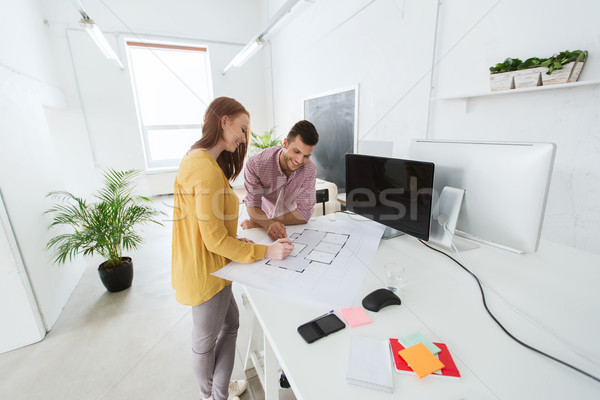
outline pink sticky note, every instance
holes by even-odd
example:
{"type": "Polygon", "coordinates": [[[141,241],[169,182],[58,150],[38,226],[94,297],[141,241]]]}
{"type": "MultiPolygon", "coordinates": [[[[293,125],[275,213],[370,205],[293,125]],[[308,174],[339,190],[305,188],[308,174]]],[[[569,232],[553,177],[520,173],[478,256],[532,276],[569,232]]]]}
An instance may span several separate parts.
{"type": "Polygon", "coordinates": [[[350,327],[354,327],[366,324],[373,322],[362,307],[354,307],[350,308],[341,309],[340,312],[350,327]]]}

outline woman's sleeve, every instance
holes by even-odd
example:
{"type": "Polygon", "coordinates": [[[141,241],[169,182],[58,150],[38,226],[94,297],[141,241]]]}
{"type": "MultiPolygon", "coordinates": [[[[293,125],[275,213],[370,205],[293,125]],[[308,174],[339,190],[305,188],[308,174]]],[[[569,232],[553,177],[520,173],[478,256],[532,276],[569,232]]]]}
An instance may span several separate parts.
{"type": "Polygon", "coordinates": [[[267,246],[243,242],[229,235],[223,220],[230,218],[236,218],[237,214],[229,215],[225,213],[223,196],[228,195],[224,187],[220,171],[215,166],[204,170],[195,187],[195,195],[196,215],[203,242],[208,250],[236,262],[249,263],[264,258],[267,246]]]}

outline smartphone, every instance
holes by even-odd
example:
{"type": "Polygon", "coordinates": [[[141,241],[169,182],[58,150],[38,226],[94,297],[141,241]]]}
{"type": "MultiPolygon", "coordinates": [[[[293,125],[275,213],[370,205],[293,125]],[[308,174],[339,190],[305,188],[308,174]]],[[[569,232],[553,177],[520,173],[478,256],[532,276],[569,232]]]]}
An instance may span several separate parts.
{"type": "Polygon", "coordinates": [[[345,326],[344,322],[334,313],[331,313],[306,323],[298,327],[298,332],[307,343],[311,343],[319,339],[344,328],[345,326]]]}

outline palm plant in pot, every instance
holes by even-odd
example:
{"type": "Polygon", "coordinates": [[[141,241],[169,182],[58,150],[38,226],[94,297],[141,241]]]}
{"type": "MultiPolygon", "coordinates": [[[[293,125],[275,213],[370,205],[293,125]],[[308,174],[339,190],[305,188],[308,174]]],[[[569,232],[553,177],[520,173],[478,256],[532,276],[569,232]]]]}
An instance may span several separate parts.
{"type": "Polygon", "coordinates": [[[143,237],[134,229],[139,225],[149,223],[163,224],[155,218],[165,214],[155,209],[149,204],[151,200],[143,196],[134,194],[135,180],[141,173],[136,170],[120,171],[109,169],[103,173],[104,185],[94,196],[98,201],[91,203],[66,191],[50,192],[47,196],[55,201],[54,205],[44,213],[54,217],[50,227],[65,225],[69,227],[70,232],[59,234],[48,241],[46,250],[54,250],[54,261],[61,264],[79,254],[90,256],[96,253],[102,256],[105,260],[98,268],[100,278],[108,291],[115,292],[130,288],[133,278],[133,264],[131,258],[123,255],[124,251],[136,250],[143,242],[143,237]]]}

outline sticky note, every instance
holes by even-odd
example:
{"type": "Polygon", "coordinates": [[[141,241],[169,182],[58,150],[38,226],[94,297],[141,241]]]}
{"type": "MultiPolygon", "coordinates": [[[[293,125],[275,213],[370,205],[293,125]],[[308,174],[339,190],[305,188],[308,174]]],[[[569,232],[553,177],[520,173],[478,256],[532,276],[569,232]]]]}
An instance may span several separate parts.
{"type": "Polygon", "coordinates": [[[409,365],[420,379],[421,378],[443,368],[444,364],[430,351],[427,348],[422,342],[399,351],[398,353],[409,365]]]}
{"type": "Polygon", "coordinates": [[[431,353],[436,354],[441,351],[439,347],[436,346],[422,334],[418,332],[412,334],[399,339],[398,340],[403,347],[407,348],[415,345],[419,343],[423,343],[431,353]]]}
{"type": "Polygon", "coordinates": [[[342,309],[341,308],[340,312],[344,318],[351,328],[362,325],[371,323],[372,321],[365,311],[362,307],[355,307],[342,309]]]}

